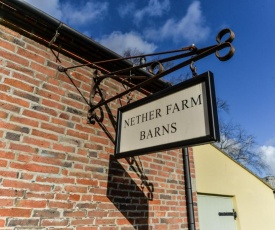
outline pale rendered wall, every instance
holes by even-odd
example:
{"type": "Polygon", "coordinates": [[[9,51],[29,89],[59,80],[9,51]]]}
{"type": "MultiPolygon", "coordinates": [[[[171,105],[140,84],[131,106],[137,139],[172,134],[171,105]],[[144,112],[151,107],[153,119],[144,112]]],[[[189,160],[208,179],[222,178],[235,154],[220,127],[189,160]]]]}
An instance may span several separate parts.
{"type": "Polygon", "coordinates": [[[233,200],[235,201],[234,207],[238,214],[237,222],[238,226],[238,230],[275,230],[275,201],[272,189],[251,173],[231,159],[215,147],[209,144],[209,145],[198,146],[193,148],[197,186],[197,192],[201,193],[221,195],[227,195],[234,196],[233,200]]]}

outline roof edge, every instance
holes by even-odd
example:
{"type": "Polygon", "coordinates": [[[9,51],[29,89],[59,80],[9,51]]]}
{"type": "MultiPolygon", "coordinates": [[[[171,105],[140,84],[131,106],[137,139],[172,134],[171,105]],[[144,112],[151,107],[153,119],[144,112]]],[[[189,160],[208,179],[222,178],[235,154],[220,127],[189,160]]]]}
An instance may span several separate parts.
{"type": "Polygon", "coordinates": [[[270,188],[270,189],[274,191],[274,188],[270,185],[257,175],[245,166],[240,163],[227,154],[226,152],[222,150],[213,143],[209,144],[211,145],[227,157],[237,164],[251,174],[259,180],[264,184],[270,188]]]}
{"type": "MultiPolygon", "coordinates": [[[[18,27],[22,26],[24,30],[29,30],[30,34],[35,32],[36,33],[47,41],[50,42],[59,27],[61,36],[66,36],[63,40],[68,43],[69,41],[70,45],[64,43],[62,47],[71,48],[72,53],[73,53],[80,57],[84,53],[83,49],[86,44],[87,47],[86,52],[92,47],[96,51],[95,55],[102,60],[123,58],[118,54],[81,33],[72,28],[61,21],[51,16],[37,8],[22,0],[0,0],[0,4],[2,3],[2,7],[0,5],[2,12],[0,16],[2,20],[0,21],[10,20],[14,20],[18,27]],[[22,13],[25,21],[22,20],[19,13],[22,13]],[[3,8],[4,8],[3,5],[6,6],[4,11],[3,8]],[[78,43],[73,45],[73,42],[78,43]]],[[[150,91],[153,93],[171,86],[172,85],[168,82],[159,79],[146,87],[151,89],[150,91]]],[[[121,60],[113,66],[117,68],[121,67],[126,68],[132,66],[131,62],[127,60],[121,60]]],[[[136,71],[148,77],[148,78],[153,76],[150,73],[141,69],[139,69],[136,71]]],[[[94,61],[92,56],[94,53],[90,57],[87,53],[84,59],[90,62],[94,61]]],[[[62,43],[62,39],[58,37],[60,43],[62,43]]],[[[36,40],[34,35],[32,40],[36,40]]],[[[134,84],[138,84],[140,82],[134,82],[134,84]]],[[[55,45],[55,49],[57,48],[55,45]]]]}

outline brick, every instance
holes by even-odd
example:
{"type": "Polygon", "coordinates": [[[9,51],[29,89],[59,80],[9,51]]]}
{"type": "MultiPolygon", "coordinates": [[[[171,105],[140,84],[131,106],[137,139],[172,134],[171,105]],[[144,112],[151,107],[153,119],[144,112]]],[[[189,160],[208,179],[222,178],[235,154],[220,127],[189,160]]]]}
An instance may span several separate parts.
{"type": "Polygon", "coordinates": [[[80,199],[80,195],[76,194],[70,194],[69,199],[71,201],[79,201],[80,199]]]}
{"type": "Polygon", "coordinates": [[[25,196],[23,197],[26,199],[32,198],[41,199],[45,199],[50,200],[54,199],[54,195],[56,195],[52,192],[53,193],[39,193],[39,190],[36,194],[36,192],[26,192],[25,196]]]}
{"type": "Polygon", "coordinates": [[[58,159],[65,159],[66,157],[66,153],[57,152],[48,150],[42,150],[41,152],[41,156],[53,158],[58,159]]]}
{"type": "Polygon", "coordinates": [[[0,219],[0,227],[4,227],[6,223],[6,220],[0,219]]]}
{"type": "Polygon", "coordinates": [[[31,215],[32,210],[30,209],[14,208],[7,208],[9,209],[4,208],[0,208],[0,216],[3,217],[30,217],[31,215]]]}
{"type": "Polygon", "coordinates": [[[21,163],[11,162],[10,165],[11,168],[14,168],[29,171],[34,172],[45,173],[58,174],[60,169],[58,167],[52,166],[46,166],[33,163],[21,163]]]}
{"type": "Polygon", "coordinates": [[[41,84],[40,80],[35,79],[32,77],[34,74],[33,70],[28,68],[20,67],[15,67],[18,69],[20,68],[20,73],[15,72],[13,73],[13,77],[19,80],[24,82],[28,82],[28,84],[33,85],[39,87],[40,83],[41,84]],[[22,72],[23,72],[28,75],[23,75],[22,72]],[[22,69],[23,68],[25,69],[22,69]],[[28,76],[29,75],[31,76],[28,76]]]}
{"type": "Polygon", "coordinates": [[[84,115],[82,111],[76,109],[71,107],[67,107],[66,111],[73,114],[80,116],[83,116],[84,115]]]}
{"type": "Polygon", "coordinates": [[[73,185],[68,186],[68,185],[64,187],[64,189],[66,192],[75,193],[87,193],[87,187],[83,187],[78,185],[76,186],[71,186],[73,185]]]}
{"type": "Polygon", "coordinates": [[[16,47],[15,45],[9,42],[5,41],[1,39],[1,47],[10,51],[14,52],[16,47]]]}
{"type": "Polygon", "coordinates": [[[22,135],[15,133],[7,132],[5,138],[11,140],[15,141],[19,141],[20,140],[20,136],[22,135]]]}
{"type": "MultiPolygon", "coordinates": [[[[55,78],[49,77],[47,80],[48,85],[50,85],[57,86],[60,91],[62,89],[58,86],[60,86],[60,82],[55,78]]],[[[64,89],[63,92],[65,93],[64,89]]],[[[63,93],[62,95],[64,95],[63,93]]]]}
{"type": "Polygon", "coordinates": [[[68,137],[64,137],[66,138],[62,137],[59,139],[60,143],[66,144],[65,143],[70,145],[74,145],[78,147],[80,147],[82,145],[82,141],[80,140],[69,137],[67,138],[68,137]]]}
{"type": "Polygon", "coordinates": [[[83,110],[84,108],[84,103],[82,102],[80,102],[66,98],[63,98],[61,102],[67,105],[68,106],[72,107],[73,108],[80,109],[78,110],[83,110]]]}
{"type": "Polygon", "coordinates": [[[106,219],[108,218],[100,219],[99,218],[95,220],[95,224],[98,225],[114,225],[115,223],[115,219],[113,218],[106,219]]]}
{"type": "Polygon", "coordinates": [[[0,176],[2,177],[13,178],[17,178],[18,177],[18,173],[17,172],[2,170],[0,170],[0,176]]]}
{"type": "MultiPolygon", "coordinates": [[[[89,226],[91,227],[77,227],[76,230],[97,230],[98,228],[99,227],[95,227],[89,226]]],[[[102,228],[101,227],[101,229],[102,229],[102,228]]]]}
{"type": "Polygon", "coordinates": [[[36,153],[38,152],[38,148],[32,147],[28,145],[24,144],[10,143],[10,147],[8,147],[12,150],[20,151],[30,153],[36,153]]]}
{"type": "Polygon", "coordinates": [[[34,70],[35,70],[40,73],[44,74],[48,76],[52,76],[52,77],[56,75],[57,70],[53,70],[48,68],[47,66],[41,65],[37,63],[31,62],[30,67],[31,68],[34,70]]]}
{"type": "Polygon", "coordinates": [[[42,105],[52,108],[53,108],[63,111],[65,110],[65,105],[63,104],[58,103],[58,100],[52,99],[54,100],[50,100],[43,98],[42,101],[42,105]]]}
{"type": "Polygon", "coordinates": [[[91,173],[90,172],[76,171],[70,171],[69,174],[69,176],[76,177],[87,178],[91,178],[91,173]]]}
{"type": "Polygon", "coordinates": [[[56,200],[68,200],[69,196],[69,194],[56,194],[55,199],[56,200]]]}
{"type": "Polygon", "coordinates": [[[67,130],[67,133],[66,134],[71,136],[85,140],[88,140],[88,134],[75,131],[76,130],[67,130]]]}
{"type": "Polygon", "coordinates": [[[29,110],[23,110],[23,111],[22,115],[27,117],[31,117],[32,119],[36,119],[45,121],[49,121],[49,116],[47,115],[41,114],[41,113],[29,110]]]}
{"type": "Polygon", "coordinates": [[[28,127],[24,127],[10,123],[11,122],[1,121],[0,122],[0,128],[6,129],[8,130],[12,130],[18,132],[27,133],[25,134],[29,133],[29,129],[28,127]]]}
{"type": "Polygon", "coordinates": [[[32,191],[36,191],[47,192],[51,191],[51,186],[49,185],[39,184],[37,183],[25,182],[14,180],[4,179],[2,183],[3,188],[4,187],[15,188],[26,189],[32,191]]]}
{"type": "Polygon", "coordinates": [[[33,156],[33,161],[38,163],[38,162],[51,165],[54,166],[68,167],[72,167],[72,163],[67,161],[65,161],[58,159],[50,157],[40,156],[33,156]]]}
{"type": "Polygon", "coordinates": [[[43,219],[41,222],[41,226],[67,226],[69,222],[69,220],[65,219],[64,220],[60,219],[43,219]]]}
{"type": "Polygon", "coordinates": [[[48,123],[44,123],[44,121],[41,125],[41,128],[47,130],[57,133],[64,134],[65,132],[65,128],[63,127],[59,127],[61,126],[53,125],[48,123]]]}
{"type": "MultiPolygon", "coordinates": [[[[95,218],[90,218],[86,219],[83,218],[79,219],[75,219],[74,221],[74,218],[71,222],[71,225],[80,226],[82,225],[83,226],[93,225],[94,223],[95,218]]],[[[91,226],[90,230],[92,228],[91,226]]],[[[94,227],[95,229],[97,228],[95,227],[94,227]]]]}
{"type": "Polygon", "coordinates": [[[12,93],[17,96],[31,101],[34,102],[38,103],[40,99],[38,99],[40,98],[33,95],[33,94],[20,91],[16,90],[12,93]]]}
{"type": "Polygon", "coordinates": [[[14,116],[15,115],[11,116],[10,121],[16,123],[27,125],[27,126],[38,127],[39,123],[39,122],[34,120],[34,119],[26,117],[14,116]]]}
{"type": "Polygon", "coordinates": [[[16,205],[17,207],[32,208],[45,208],[47,203],[47,201],[45,200],[28,200],[30,199],[26,200],[25,199],[23,200],[17,200],[16,205]]]}
{"type": "MultiPolygon", "coordinates": [[[[57,78],[59,80],[62,82],[63,82],[62,87],[66,88],[65,87],[64,83],[66,83],[71,87],[72,87],[73,91],[77,92],[77,91],[72,85],[72,83],[68,76],[67,75],[62,73],[58,73],[57,78]]],[[[75,79],[71,78],[76,86],[76,87],[80,88],[81,84],[81,82],[75,79]]]]}
{"type": "Polygon", "coordinates": [[[62,119],[67,120],[71,119],[70,118],[70,116],[66,113],[62,113],[58,116],[62,119]]]}
{"type": "Polygon", "coordinates": [[[6,119],[8,117],[8,113],[4,112],[5,111],[0,111],[0,118],[2,119],[6,119]]]}
{"type": "Polygon", "coordinates": [[[56,177],[44,176],[46,177],[41,176],[37,176],[37,182],[47,183],[62,184],[75,184],[75,180],[74,178],[62,177],[56,177]]]}
{"type": "Polygon", "coordinates": [[[5,102],[1,102],[1,108],[2,110],[6,110],[10,111],[14,113],[19,113],[21,109],[22,108],[16,105],[13,105],[5,102]]]}
{"type": "Polygon", "coordinates": [[[64,214],[64,217],[79,218],[87,217],[86,216],[86,212],[84,211],[64,211],[63,216],[64,214]]]}
{"type": "Polygon", "coordinates": [[[33,92],[34,91],[34,87],[28,84],[18,80],[9,78],[6,78],[4,82],[6,84],[21,90],[29,92],[33,92]]]}
{"type": "MultiPolygon", "coordinates": [[[[6,167],[8,165],[8,161],[0,159],[0,167],[6,167]]],[[[0,146],[1,148],[1,144],[0,142],[0,146]]]]}
{"type": "Polygon", "coordinates": [[[11,91],[11,87],[9,85],[1,84],[0,87],[0,91],[6,92],[10,92],[11,91]]]}
{"type": "Polygon", "coordinates": [[[20,179],[25,180],[29,180],[30,181],[34,179],[35,175],[31,173],[27,173],[23,172],[25,173],[21,172],[20,175],[20,179]]]}
{"type": "Polygon", "coordinates": [[[56,117],[58,115],[57,111],[56,111],[53,109],[38,105],[32,105],[31,108],[32,109],[36,111],[38,111],[42,113],[43,113],[56,117]]]}
{"type": "Polygon", "coordinates": [[[85,76],[85,75],[80,73],[76,71],[72,71],[71,74],[71,76],[75,79],[79,80],[79,81],[88,83],[89,85],[91,82],[91,80],[90,73],[86,73],[90,76],[85,76]]]}
{"type": "Polygon", "coordinates": [[[5,197],[23,197],[24,195],[24,191],[22,190],[12,189],[8,189],[0,188],[0,196],[5,197]]]}
{"type": "Polygon", "coordinates": [[[53,149],[56,150],[69,153],[74,153],[75,151],[75,147],[68,146],[60,144],[53,144],[53,149]]]}
{"type": "Polygon", "coordinates": [[[29,50],[21,48],[22,47],[18,47],[17,54],[18,54],[28,59],[30,59],[41,64],[43,64],[45,62],[45,58],[41,57],[42,56],[35,54],[37,53],[30,52],[29,50]]]}
{"type": "Polygon", "coordinates": [[[14,203],[15,199],[6,199],[8,198],[1,199],[0,197],[0,207],[14,206],[14,203]]]}
{"type": "MultiPolygon", "coordinates": [[[[0,73],[2,76],[7,75],[5,76],[10,76],[11,75],[11,71],[6,69],[0,68],[0,73]]],[[[0,62],[0,64],[1,64],[1,63],[0,62]]]]}
{"type": "Polygon", "coordinates": [[[104,145],[108,145],[109,141],[110,140],[104,137],[95,136],[91,136],[90,141],[97,143],[103,144],[104,145]]]}
{"type": "Polygon", "coordinates": [[[89,161],[90,160],[86,157],[84,157],[76,155],[69,155],[67,159],[71,161],[85,163],[87,164],[89,161]]]}
{"type": "Polygon", "coordinates": [[[75,127],[76,130],[87,133],[91,134],[95,134],[95,130],[94,127],[88,124],[82,125],[76,124],[75,127]]]}
{"type": "Polygon", "coordinates": [[[98,181],[93,179],[78,179],[76,180],[77,184],[87,185],[92,186],[98,186],[98,181]]]}
{"type": "MultiPolygon", "coordinates": [[[[46,58],[47,59],[49,59],[51,55],[48,53],[45,47],[41,47],[37,44],[31,44],[27,43],[26,45],[26,49],[35,53],[46,58]]],[[[28,39],[27,41],[29,41],[28,39]]]]}
{"type": "Polygon", "coordinates": [[[22,227],[22,226],[26,227],[30,227],[39,226],[39,219],[31,219],[27,218],[29,219],[9,219],[7,226],[12,227],[17,226],[22,227]]]}
{"type": "Polygon", "coordinates": [[[25,42],[22,41],[22,40],[15,38],[14,37],[13,42],[17,45],[23,47],[25,46],[25,42]]]}
{"type": "Polygon", "coordinates": [[[49,141],[39,139],[27,136],[26,135],[23,139],[23,142],[26,144],[34,145],[42,148],[49,148],[51,146],[51,142],[49,141]]]}
{"type": "Polygon", "coordinates": [[[3,58],[7,59],[11,61],[19,64],[23,66],[29,66],[29,61],[22,57],[20,57],[17,55],[11,52],[6,51],[2,50],[0,50],[0,56],[3,58]]]}
{"type": "Polygon", "coordinates": [[[65,90],[64,90],[60,87],[55,86],[51,84],[45,83],[44,83],[42,87],[49,92],[51,92],[55,94],[59,95],[59,99],[61,95],[62,96],[66,95],[65,94],[65,90]]]}
{"type": "Polygon", "coordinates": [[[60,217],[60,211],[59,211],[55,209],[45,209],[47,210],[43,209],[45,210],[34,210],[33,213],[32,217],[48,218],[55,218],[60,217]]]}
{"type": "Polygon", "coordinates": [[[0,94],[0,100],[5,101],[3,102],[8,102],[14,104],[25,107],[29,107],[30,103],[22,99],[17,98],[6,94],[1,93],[3,94],[0,94]]]}
{"type": "Polygon", "coordinates": [[[39,88],[36,92],[36,94],[40,96],[41,97],[49,99],[56,101],[59,101],[60,100],[60,96],[56,94],[55,95],[55,91],[48,91],[40,89],[39,88]]]}
{"type": "Polygon", "coordinates": [[[98,202],[109,202],[109,199],[105,196],[94,195],[93,197],[94,197],[93,201],[98,202]]]}
{"type": "Polygon", "coordinates": [[[53,140],[56,141],[58,140],[58,136],[55,134],[48,133],[34,129],[33,129],[31,134],[35,136],[40,137],[47,139],[53,140]]]}
{"type": "Polygon", "coordinates": [[[67,209],[72,209],[74,205],[74,204],[70,202],[54,201],[49,201],[48,207],[51,208],[67,209]]]}

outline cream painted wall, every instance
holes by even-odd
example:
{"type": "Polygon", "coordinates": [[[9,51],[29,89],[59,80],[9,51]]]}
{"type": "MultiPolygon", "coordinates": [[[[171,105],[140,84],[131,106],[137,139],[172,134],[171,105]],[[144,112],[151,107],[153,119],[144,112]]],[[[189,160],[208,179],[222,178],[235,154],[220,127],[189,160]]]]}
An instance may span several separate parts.
{"type": "Polygon", "coordinates": [[[200,193],[218,195],[224,195],[233,196],[234,204],[234,208],[237,212],[238,216],[237,220],[238,230],[275,230],[275,201],[272,189],[257,177],[227,156],[217,148],[210,144],[193,147],[195,167],[197,192],[200,193]]]}

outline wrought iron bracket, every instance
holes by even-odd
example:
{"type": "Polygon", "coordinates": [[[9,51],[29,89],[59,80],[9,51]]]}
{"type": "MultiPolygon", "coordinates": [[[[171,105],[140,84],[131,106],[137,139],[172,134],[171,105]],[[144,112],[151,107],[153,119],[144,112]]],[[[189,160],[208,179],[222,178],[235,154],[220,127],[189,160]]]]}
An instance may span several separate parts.
{"type": "Polygon", "coordinates": [[[58,71],[67,73],[65,72],[71,69],[85,66],[89,66],[97,70],[103,70],[105,73],[101,75],[97,75],[93,78],[93,82],[91,86],[91,90],[89,104],[90,108],[88,114],[88,118],[91,123],[94,123],[94,120],[103,120],[103,112],[101,108],[104,105],[123,96],[128,94],[133,91],[142,89],[145,86],[175,71],[188,65],[189,65],[194,77],[196,74],[196,67],[193,66],[194,62],[204,58],[214,53],[220,61],[227,61],[234,55],[235,49],[232,45],[235,35],[233,31],[227,28],[219,32],[216,37],[217,44],[199,49],[193,44],[190,46],[175,50],[142,55],[133,56],[129,57],[106,60],[74,66],[68,67],[59,66],[58,71]],[[125,80],[134,78],[144,80],[137,84],[114,96],[107,99],[106,94],[103,90],[99,88],[101,81],[106,78],[109,78],[125,80]],[[145,63],[111,72],[107,71],[100,66],[100,64],[125,60],[135,58],[143,58],[145,57],[173,53],[179,53],[179,54],[154,61],[145,63]],[[137,76],[130,74],[135,70],[145,68],[143,67],[148,67],[148,72],[152,74],[152,77],[144,76],[137,76]],[[188,57],[191,57],[187,60],[183,61],[176,65],[166,70],[164,68],[163,63],[188,57]],[[100,95],[101,99],[97,104],[94,99],[96,94],[100,95]],[[222,55],[219,52],[224,49],[228,49],[227,53],[222,55]],[[100,117],[97,116],[95,111],[98,107],[100,111],[100,117]],[[227,35],[227,38],[223,38],[227,35]]]}
{"type": "Polygon", "coordinates": [[[60,23],[57,29],[56,30],[55,34],[49,43],[49,45],[47,46],[51,47],[52,45],[56,40],[59,36],[60,35],[59,30],[63,25],[63,23],[60,23]]]}

